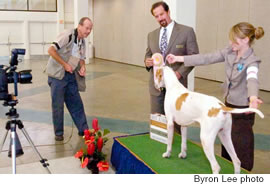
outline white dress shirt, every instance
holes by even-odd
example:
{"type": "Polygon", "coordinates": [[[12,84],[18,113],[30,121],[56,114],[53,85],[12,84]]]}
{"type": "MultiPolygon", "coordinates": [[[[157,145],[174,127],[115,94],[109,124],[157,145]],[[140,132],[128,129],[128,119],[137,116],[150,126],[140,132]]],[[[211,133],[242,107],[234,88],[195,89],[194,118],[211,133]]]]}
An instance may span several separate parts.
{"type": "MultiPolygon", "coordinates": [[[[169,25],[168,24],[166,28],[167,30],[167,45],[169,45],[169,43],[172,32],[175,22],[173,20],[169,25]]],[[[159,46],[161,41],[161,40],[163,32],[164,32],[164,27],[161,27],[160,31],[159,40],[159,46]]]]}

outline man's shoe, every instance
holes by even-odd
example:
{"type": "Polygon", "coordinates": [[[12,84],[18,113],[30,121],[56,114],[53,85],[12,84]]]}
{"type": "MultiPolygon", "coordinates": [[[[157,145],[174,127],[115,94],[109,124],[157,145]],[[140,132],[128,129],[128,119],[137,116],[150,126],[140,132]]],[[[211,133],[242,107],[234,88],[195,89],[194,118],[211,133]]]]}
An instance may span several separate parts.
{"type": "Polygon", "coordinates": [[[55,135],[55,141],[63,141],[64,139],[63,135],[55,135]]]}

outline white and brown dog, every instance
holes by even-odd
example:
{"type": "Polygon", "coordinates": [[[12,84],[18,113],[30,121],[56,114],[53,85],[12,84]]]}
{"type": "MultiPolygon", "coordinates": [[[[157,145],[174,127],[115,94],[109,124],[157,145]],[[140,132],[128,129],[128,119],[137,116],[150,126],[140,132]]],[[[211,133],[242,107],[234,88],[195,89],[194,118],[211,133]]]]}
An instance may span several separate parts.
{"type": "Polygon", "coordinates": [[[235,113],[256,112],[262,119],[264,116],[260,110],[250,108],[242,109],[238,109],[226,107],[221,101],[214,97],[190,91],[179,82],[173,70],[169,67],[164,65],[162,55],[156,53],[153,55],[154,63],[154,78],[155,86],[158,90],[162,87],[166,87],[165,103],[164,101],[165,114],[167,121],[168,140],[167,147],[167,151],[163,153],[163,157],[170,157],[174,132],[174,121],[181,126],[181,134],[182,136],[181,151],[178,156],[180,158],[185,158],[187,155],[187,148],[186,144],[187,138],[187,126],[194,122],[198,122],[201,128],[200,137],[203,149],[210,163],[213,173],[219,173],[220,167],[215,157],[214,150],[214,142],[217,135],[229,154],[233,162],[235,173],[240,173],[240,161],[237,156],[231,140],[231,128],[232,124],[231,113],[235,113]]]}

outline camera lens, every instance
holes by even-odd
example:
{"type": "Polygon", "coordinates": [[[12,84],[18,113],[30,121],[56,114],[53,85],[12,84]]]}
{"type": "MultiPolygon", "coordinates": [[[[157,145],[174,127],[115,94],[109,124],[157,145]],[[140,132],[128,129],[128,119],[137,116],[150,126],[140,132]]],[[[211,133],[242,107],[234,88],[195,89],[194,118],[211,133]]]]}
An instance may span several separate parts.
{"type": "Polygon", "coordinates": [[[20,71],[18,74],[18,82],[22,84],[31,83],[32,77],[31,72],[30,74],[31,70],[22,70],[24,71],[20,71]]]}

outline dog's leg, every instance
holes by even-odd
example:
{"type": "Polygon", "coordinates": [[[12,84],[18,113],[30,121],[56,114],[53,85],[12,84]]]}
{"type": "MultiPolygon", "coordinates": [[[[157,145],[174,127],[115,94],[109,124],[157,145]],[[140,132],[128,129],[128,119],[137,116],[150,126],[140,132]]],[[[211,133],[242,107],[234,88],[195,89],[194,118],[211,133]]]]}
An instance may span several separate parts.
{"type": "Polygon", "coordinates": [[[167,147],[167,151],[165,153],[164,152],[162,156],[165,158],[166,158],[170,157],[172,148],[172,145],[174,133],[174,125],[172,116],[166,116],[167,120],[167,128],[168,136],[167,147]]]}
{"type": "Polygon", "coordinates": [[[219,174],[220,168],[220,167],[215,157],[214,150],[214,142],[217,134],[217,130],[213,129],[213,127],[210,128],[206,126],[207,123],[211,124],[209,125],[216,123],[214,122],[209,120],[205,121],[207,122],[201,123],[201,131],[200,135],[201,141],[205,154],[209,161],[212,169],[213,174],[219,174]]]}
{"type": "Polygon", "coordinates": [[[222,144],[223,144],[226,150],[230,156],[232,160],[234,166],[234,170],[235,174],[240,174],[240,167],[241,163],[239,159],[238,158],[233,145],[231,138],[231,118],[229,113],[229,116],[226,116],[226,124],[224,126],[223,130],[218,133],[218,135],[222,144]]]}
{"type": "Polygon", "coordinates": [[[181,134],[182,140],[181,147],[181,151],[178,156],[180,158],[186,158],[187,144],[187,127],[185,126],[181,126],[181,134]]]}

